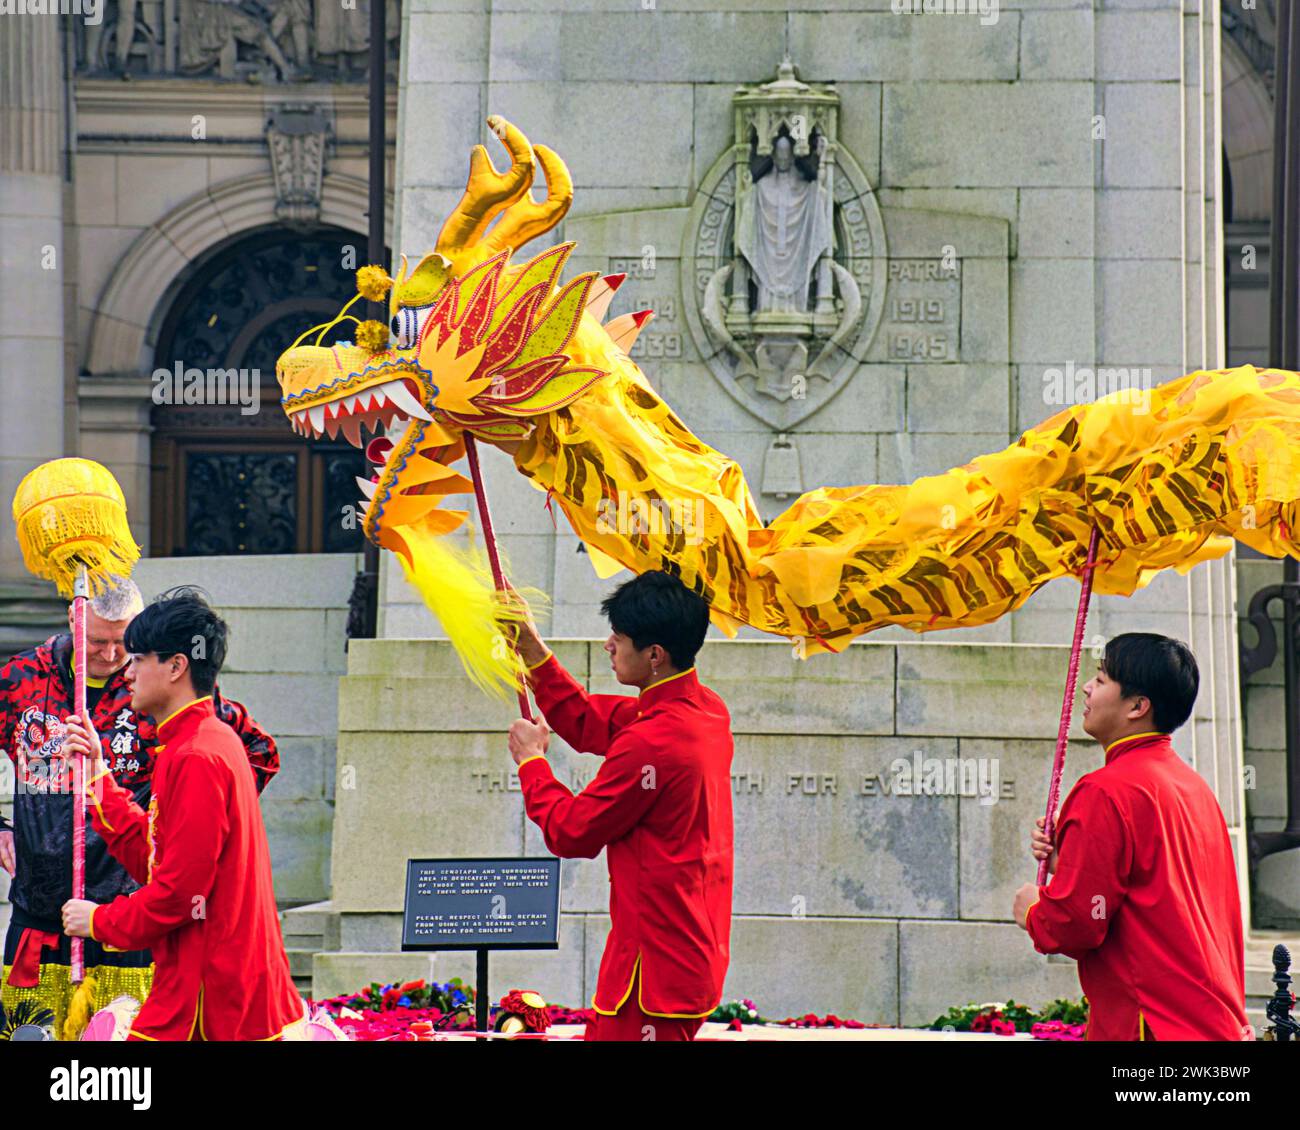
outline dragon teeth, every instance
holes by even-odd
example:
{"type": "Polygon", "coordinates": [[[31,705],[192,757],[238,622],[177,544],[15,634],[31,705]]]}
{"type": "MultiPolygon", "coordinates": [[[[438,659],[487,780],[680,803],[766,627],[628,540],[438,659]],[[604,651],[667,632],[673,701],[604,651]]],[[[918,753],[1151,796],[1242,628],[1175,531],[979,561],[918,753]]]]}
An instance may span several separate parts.
{"type": "Polygon", "coordinates": [[[367,499],[372,499],[378,484],[375,482],[356,475],[355,480],[367,499]]]}
{"type": "Polygon", "coordinates": [[[330,403],[300,410],[289,417],[294,429],[304,436],[328,436],[335,439],[340,431],[354,444],[360,443],[359,429],[362,423],[371,428],[381,421],[388,428],[397,419],[406,424],[412,417],[431,423],[433,418],[400,378],[330,403]],[[374,422],[359,419],[374,414],[374,422]]]}
{"type": "Polygon", "coordinates": [[[416,418],[432,423],[432,417],[420,404],[410,392],[403,381],[399,379],[388,383],[382,386],[382,390],[394,406],[407,416],[416,418]]]}

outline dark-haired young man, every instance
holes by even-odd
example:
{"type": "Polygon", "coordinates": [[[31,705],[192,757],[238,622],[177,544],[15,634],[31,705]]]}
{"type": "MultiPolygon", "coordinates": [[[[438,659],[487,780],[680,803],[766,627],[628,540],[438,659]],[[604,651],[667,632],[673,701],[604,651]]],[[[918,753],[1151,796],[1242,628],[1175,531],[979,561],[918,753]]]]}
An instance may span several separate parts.
{"type": "Polygon", "coordinates": [[[1235,863],[1224,818],[1211,788],[1173,749],[1168,735],[1190,717],[1200,681],[1195,659],[1183,643],[1160,635],[1131,633],[1114,637],[1106,647],[1096,676],[1085,686],[1084,728],[1105,750],[1105,766],[1080,778],[1063,806],[1055,830],[1055,852],[1040,821],[1031,836],[1036,859],[1049,858],[1050,886],[1025,885],[1017,892],[1012,912],[1039,952],[1076,957],[1081,985],[1090,1005],[1088,1040],[1241,1040],[1251,1038],[1245,1013],[1243,932],[1235,863]]]}
{"type": "Polygon", "coordinates": [[[92,773],[93,826],[142,887],[103,905],[71,899],[63,907],[64,932],[120,949],[152,949],[155,961],[154,984],[131,1029],[131,1038],[158,1040],[270,1040],[303,1019],[303,1005],[293,985],[277,917],[268,847],[252,770],[236,735],[216,717],[212,692],[227,651],[227,627],[197,590],[182,588],[163,595],[132,620],[125,633],[132,708],[161,719],[153,797],[146,814],[114,780],[100,758],[100,744],[79,718],[68,720],[66,747],[97,762],[92,773]]]}
{"type": "MultiPolygon", "coordinates": [[[[15,781],[12,825],[0,816],[0,864],[13,878],[9,893],[13,913],[5,936],[0,1002],[10,1012],[25,1002],[53,1010],[55,1038],[62,1038],[66,1016],[76,987],[70,981],[70,940],[62,933],[61,907],[72,895],[72,792],[68,759],[63,755],[64,720],[74,709],[72,611],[69,607],[68,629],[0,664],[0,748],[12,761],[15,781]]],[[[153,717],[131,710],[124,633],[144,603],[136,583],[120,577],[87,604],[87,712],[101,739],[111,773],[142,808],[149,806],[158,740],[153,717]]],[[[113,952],[88,939],[84,948],[85,969],[93,977],[95,1009],[122,995],[146,999],[153,978],[153,958],[148,950],[113,952]]],[[[280,762],[275,742],[240,704],[217,693],[213,694],[217,715],[240,738],[260,791],[276,773],[280,762]]],[[[106,903],[138,886],[88,823],[85,840],[85,898],[106,903]]]]}
{"type": "Polygon", "coordinates": [[[585,1033],[588,1040],[692,1040],[704,1020],[719,1004],[728,965],[733,876],[733,836],[730,771],[733,753],[729,713],[718,695],[700,684],[693,664],[708,628],[708,604],[669,573],[648,572],[621,585],[600,606],[613,628],[605,645],[616,680],[639,689],[639,696],[588,694],[545,646],[530,618],[520,630],[518,645],[544,721],[539,725],[520,718],[511,727],[508,746],[517,764],[526,810],[555,856],[593,858],[607,848],[611,925],[592,1002],[597,1017],[585,1033]],[[604,761],[592,782],[576,796],[556,779],[545,756],[549,724],[576,750],[603,755],[604,761]]]}

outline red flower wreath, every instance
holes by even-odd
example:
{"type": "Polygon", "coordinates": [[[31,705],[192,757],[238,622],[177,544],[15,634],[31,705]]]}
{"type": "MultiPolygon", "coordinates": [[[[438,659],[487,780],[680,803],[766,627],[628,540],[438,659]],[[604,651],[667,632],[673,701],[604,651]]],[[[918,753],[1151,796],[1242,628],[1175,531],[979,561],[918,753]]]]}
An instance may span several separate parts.
{"type": "Polygon", "coordinates": [[[500,1006],[501,1013],[520,1017],[526,1029],[537,1032],[545,1032],[550,1024],[546,1003],[540,995],[534,992],[513,989],[502,998],[500,1006]]]}

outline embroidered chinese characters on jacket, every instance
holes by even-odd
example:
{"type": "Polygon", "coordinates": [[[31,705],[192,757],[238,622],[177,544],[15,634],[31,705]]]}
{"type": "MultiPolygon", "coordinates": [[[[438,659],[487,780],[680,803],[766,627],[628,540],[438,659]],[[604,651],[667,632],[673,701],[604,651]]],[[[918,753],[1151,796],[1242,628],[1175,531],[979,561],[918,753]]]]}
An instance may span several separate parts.
{"type": "Polygon", "coordinates": [[[141,767],[140,748],[140,740],[134,714],[129,708],[123,708],[114,720],[112,736],[106,739],[107,752],[111,757],[110,769],[120,780],[123,773],[130,774],[138,773],[141,767]]]}

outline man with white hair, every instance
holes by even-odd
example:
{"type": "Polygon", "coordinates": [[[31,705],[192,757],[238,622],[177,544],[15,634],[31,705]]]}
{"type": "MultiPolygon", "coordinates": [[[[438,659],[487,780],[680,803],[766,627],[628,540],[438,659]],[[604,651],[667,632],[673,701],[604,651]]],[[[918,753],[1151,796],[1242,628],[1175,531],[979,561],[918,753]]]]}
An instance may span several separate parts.
{"type": "MultiPolygon", "coordinates": [[[[14,657],[0,668],[0,746],[12,761],[15,780],[13,824],[0,817],[0,864],[11,876],[12,919],[5,939],[0,997],[7,1012],[25,1000],[54,1012],[54,1037],[61,1038],[73,987],[70,982],[70,939],[62,932],[61,909],[71,896],[72,797],[67,763],[62,754],[65,720],[74,713],[73,643],[70,629],[14,657]]],[[[149,804],[157,744],[155,720],[130,709],[131,691],[125,677],[128,658],[123,641],[128,624],[144,607],[137,584],[125,579],[90,602],[87,608],[87,706],[112,776],[146,810],[149,804]]],[[[116,952],[88,939],[85,943],[85,969],[95,974],[94,1008],[99,1009],[124,992],[144,1001],[151,986],[152,958],[148,950],[116,952]]],[[[217,716],[233,728],[244,744],[259,793],[279,768],[275,741],[252,721],[244,707],[213,692],[217,716]]],[[[138,887],[87,820],[85,848],[85,898],[103,904],[138,887]]]]}

